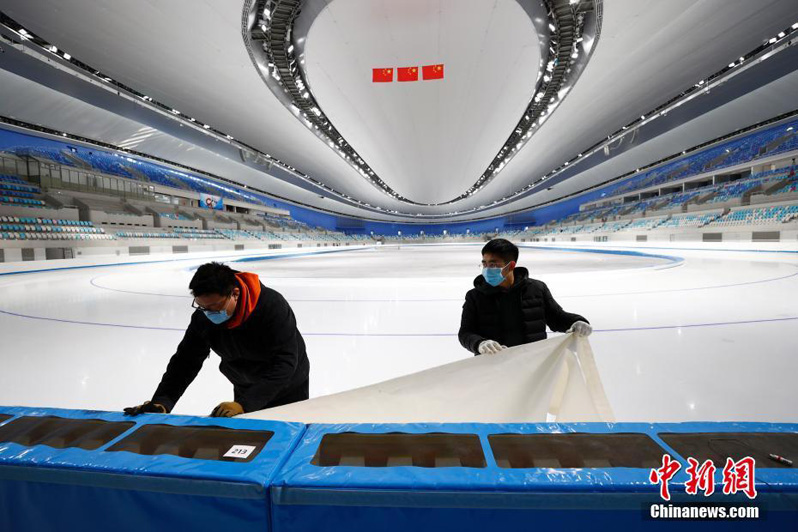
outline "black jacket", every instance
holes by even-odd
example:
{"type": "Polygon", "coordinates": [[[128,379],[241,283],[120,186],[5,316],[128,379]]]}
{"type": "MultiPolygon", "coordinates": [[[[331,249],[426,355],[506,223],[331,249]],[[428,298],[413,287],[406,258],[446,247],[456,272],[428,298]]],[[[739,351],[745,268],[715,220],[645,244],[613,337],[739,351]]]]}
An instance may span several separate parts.
{"type": "Polygon", "coordinates": [[[170,411],[196,376],[211,349],[221,357],[220,370],[234,386],[234,399],[248,412],[282,404],[280,398],[296,397],[307,384],[309,376],[309,363],[303,338],[297,328],[295,317],[288,303],[281,294],[261,284],[261,292],[255,308],[245,322],[233,329],[212,323],[201,310],[195,311],[183,339],[171,359],[152,400],[163,405],[170,411]]]}
{"type": "Polygon", "coordinates": [[[461,346],[478,355],[478,345],[485,340],[494,340],[503,345],[510,347],[546,339],[546,325],[553,331],[566,332],[575,321],[587,321],[584,317],[564,311],[552,296],[547,286],[541,281],[529,278],[527,268],[517,267],[514,271],[514,285],[508,289],[490,286],[480,274],[474,281],[474,288],[467,293],[463,308],[459,338],[461,346]]]}

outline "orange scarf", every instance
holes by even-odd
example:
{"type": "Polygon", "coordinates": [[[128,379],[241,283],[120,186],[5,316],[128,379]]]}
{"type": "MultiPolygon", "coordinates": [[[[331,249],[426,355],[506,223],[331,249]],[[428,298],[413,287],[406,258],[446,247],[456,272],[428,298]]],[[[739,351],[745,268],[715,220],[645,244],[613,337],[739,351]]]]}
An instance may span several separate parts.
{"type": "Polygon", "coordinates": [[[243,322],[247,320],[257,304],[261,290],[258,274],[243,272],[235,274],[240,292],[236,309],[233,315],[227,322],[227,328],[234,328],[240,326],[243,322]]]}

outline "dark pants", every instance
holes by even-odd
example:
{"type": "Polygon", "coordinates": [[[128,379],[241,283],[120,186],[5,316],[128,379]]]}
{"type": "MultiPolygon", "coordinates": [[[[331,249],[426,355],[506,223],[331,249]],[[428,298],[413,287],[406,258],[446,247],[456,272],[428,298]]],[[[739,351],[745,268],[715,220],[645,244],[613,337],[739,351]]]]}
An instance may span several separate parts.
{"type": "MultiPolygon", "coordinates": [[[[291,387],[285,390],[279,395],[267,403],[255,409],[256,410],[261,410],[289,404],[309,399],[309,376],[305,381],[297,385],[291,387]]],[[[238,396],[239,389],[234,389],[234,394],[237,399],[238,396]]]]}
{"type": "Polygon", "coordinates": [[[263,408],[270,408],[289,404],[309,399],[309,378],[304,381],[304,382],[297,386],[285,391],[285,393],[275,398],[266,406],[263,408]]]}

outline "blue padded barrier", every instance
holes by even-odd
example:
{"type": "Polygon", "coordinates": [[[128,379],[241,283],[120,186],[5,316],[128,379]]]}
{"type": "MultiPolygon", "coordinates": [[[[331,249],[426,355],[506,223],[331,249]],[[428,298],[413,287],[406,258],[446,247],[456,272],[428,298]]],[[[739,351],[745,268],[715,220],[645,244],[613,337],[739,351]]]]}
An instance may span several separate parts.
{"type": "MultiPolygon", "coordinates": [[[[121,434],[93,450],[74,447],[57,448],[44,444],[24,445],[0,440],[0,530],[17,532],[57,530],[106,531],[153,531],[164,530],[205,531],[270,530],[269,487],[274,476],[305,430],[304,425],[293,423],[148,414],[132,418],[118,413],[16,407],[0,409],[0,416],[14,416],[4,421],[0,417],[0,434],[8,434],[15,424],[36,418],[75,421],[131,423],[121,434]],[[134,438],[138,430],[165,426],[178,428],[199,427],[218,431],[218,427],[243,431],[263,431],[271,434],[265,445],[250,461],[223,461],[176,456],[171,454],[137,454],[133,452],[107,450],[134,438]]],[[[42,437],[40,429],[34,437],[42,437]]],[[[66,429],[67,439],[72,437],[66,429]]]]}
{"type": "MultiPolygon", "coordinates": [[[[724,495],[721,490],[709,497],[685,494],[687,462],[657,435],[662,432],[756,431],[797,433],[798,425],[776,424],[723,424],[707,423],[658,425],[634,423],[577,423],[569,424],[383,424],[311,425],[272,485],[273,530],[277,532],[294,531],[393,531],[450,530],[464,531],[549,529],[566,530],[621,530],[660,529],[675,530],[798,530],[798,471],[761,465],[756,474],[758,498],[750,502],[744,494],[724,495]],[[683,465],[670,484],[672,503],[695,503],[759,507],[763,517],[755,520],[655,521],[649,517],[650,505],[662,503],[658,486],[649,482],[650,467],[533,467],[517,468],[499,467],[490,445],[491,435],[538,435],[570,433],[618,435],[630,433],[644,435],[683,465]],[[373,435],[454,433],[477,435],[485,453],[485,467],[368,467],[349,456],[345,465],[324,465],[320,445],[326,436],[348,433],[373,435]]],[[[720,467],[715,478],[719,487],[722,480],[720,467]]]]}

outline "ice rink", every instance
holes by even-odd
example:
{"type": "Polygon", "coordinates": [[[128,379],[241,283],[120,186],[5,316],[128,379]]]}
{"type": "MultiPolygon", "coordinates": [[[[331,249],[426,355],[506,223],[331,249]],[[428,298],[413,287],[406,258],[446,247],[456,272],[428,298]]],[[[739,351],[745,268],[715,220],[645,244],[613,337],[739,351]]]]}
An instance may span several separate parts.
{"type": "MultiPolygon", "coordinates": [[[[563,308],[587,316],[596,330],[590,338],[607,395],[619,421],[752,420],[798,422],[798,346],[798,253],[710,249],[674,248],[575,248],[560,247],[522,247],[519,265],[529,268],[532,276],[546,282],[563,308]],[[625,254],[605,253],[614,249],[625,254]]],[[[31,264],[4,264],[0,270],[0,331],[3,367],[0,373],[0,404],[114,410],[149,400],[193,312],[187,286],[195,268],[212,256],[207,254],[147,263],[63,269],[20,274],[11,273],[31,264]]],[[[263,283],[281,292],[292,305],[311,358],[311,397],[362,386],[472,356],[458,344],[457,335],[463,298],[479,271],[480,244],[426,246],[408,245],[338,251],[298,257],[299,249],[277,258],[261,253],[216,254],[236,269],[258,273],[263,283]]],[[[175,413],[206,415],[219,402],[232,399],[232,387],[217,370],[218,358],[213,354],[175,409],[175,413]]],[[[35,267],[56,267],[55,261],[35,267]]],[[[61,261],[73,267],[79,261],[61,261]]]]}

